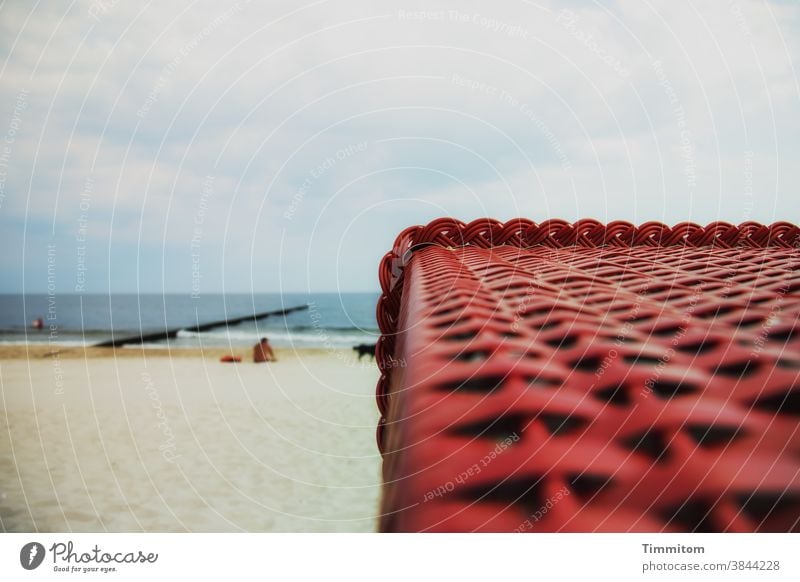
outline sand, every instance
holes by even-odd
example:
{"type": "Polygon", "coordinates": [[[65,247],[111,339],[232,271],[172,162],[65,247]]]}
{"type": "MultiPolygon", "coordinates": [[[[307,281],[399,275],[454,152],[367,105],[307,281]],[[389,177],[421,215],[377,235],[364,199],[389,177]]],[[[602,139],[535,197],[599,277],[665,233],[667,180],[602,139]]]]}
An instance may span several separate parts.
{"type": "Polygon", "coordinates": [[[378,416],[373,396],[378,372],[373,362],[357,363],[353,351],[277,350],[278,363],[258,364],[246,362],[228,365],[218,361],[225,350],[62,349],[5,345],[0,350],[0,531],[92,532],[237,531],[375,531],[381,476],[374,436],[378,416]]]}

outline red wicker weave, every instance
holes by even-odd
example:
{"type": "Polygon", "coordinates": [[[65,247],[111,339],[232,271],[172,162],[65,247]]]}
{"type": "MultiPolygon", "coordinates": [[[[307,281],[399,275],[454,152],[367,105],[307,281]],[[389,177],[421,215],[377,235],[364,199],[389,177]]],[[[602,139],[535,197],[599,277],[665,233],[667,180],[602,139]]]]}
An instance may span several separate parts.
{"type": "Polygon", "coordinates": [[[788,223],[681,225],[580,222],[515,220],[504,224],[487,218],[465,224],[450,218],[405,230],[380,265],[382,295],[376,312],[382,334],[376,353],[382,375],[376,391],[381,415],[377,441],[385,459],[381,531],[781,531],[800,530],[800,328],[799,229],[788,223]]]}

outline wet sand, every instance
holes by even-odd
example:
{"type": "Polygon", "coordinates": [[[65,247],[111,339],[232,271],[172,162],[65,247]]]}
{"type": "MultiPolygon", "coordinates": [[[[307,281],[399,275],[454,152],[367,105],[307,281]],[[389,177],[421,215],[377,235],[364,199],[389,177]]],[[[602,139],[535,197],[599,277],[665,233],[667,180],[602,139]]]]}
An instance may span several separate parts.
{"type": "Polygon", "coordinates": [[[218,362],[226,350],[88,349],[0,345],[0,531],[268,531],[374,531],[380,490],[380,459],[373,439],[378,416],[373,395],[378,373],[373,361],[358,363],[352,351],[277,350],[278,363],[252,364],[247,351],[235,351],[245,362],[236,365],[218,362]]]}

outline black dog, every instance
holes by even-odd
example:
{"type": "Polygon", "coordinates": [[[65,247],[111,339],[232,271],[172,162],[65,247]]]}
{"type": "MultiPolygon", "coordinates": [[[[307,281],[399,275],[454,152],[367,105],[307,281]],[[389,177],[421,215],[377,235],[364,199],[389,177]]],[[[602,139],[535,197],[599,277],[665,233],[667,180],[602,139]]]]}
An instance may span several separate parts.
{"type": "Polygon", "coordinates": [[[360,344],[353,347],[352,349],[358,353],[358,360],[360,361],[362,357],[366,355],[370,356],[374,359],[375,354],[376,344],[360,344]]]}

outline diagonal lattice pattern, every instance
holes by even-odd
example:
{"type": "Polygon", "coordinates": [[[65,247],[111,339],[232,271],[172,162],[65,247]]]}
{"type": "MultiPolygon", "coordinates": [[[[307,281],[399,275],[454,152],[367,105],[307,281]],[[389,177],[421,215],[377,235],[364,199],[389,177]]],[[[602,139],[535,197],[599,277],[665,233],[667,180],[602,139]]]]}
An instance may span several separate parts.
{"type": "Polygon", "coordinates": [[[581,222],[479,221],[467,224],[445,219],[404,231],[382,262],[378,317],[383,335],[376,351],[382,374],[376,393],[381,415],[377,441],[384,457],[383,531],[797,531],[800,527],[800,326],[799,229],[791,224],[677,225],[581,222]]]}

